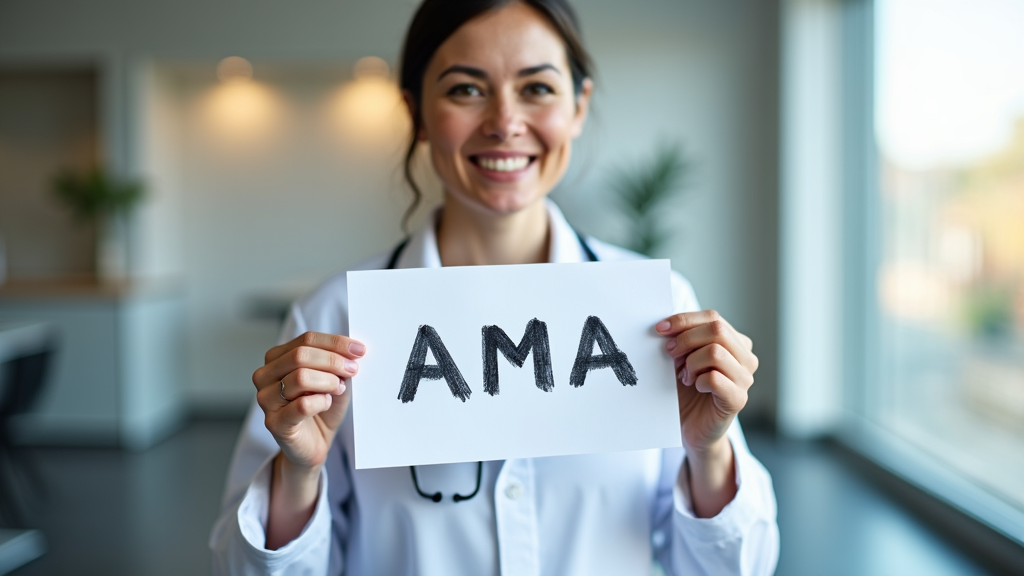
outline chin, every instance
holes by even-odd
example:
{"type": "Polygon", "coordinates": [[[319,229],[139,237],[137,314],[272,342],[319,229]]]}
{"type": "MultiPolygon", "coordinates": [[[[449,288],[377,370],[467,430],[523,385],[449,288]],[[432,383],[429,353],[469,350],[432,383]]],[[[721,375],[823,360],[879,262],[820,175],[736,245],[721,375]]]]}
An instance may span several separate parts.
{"type": "Polygon", "coordinates": [[[533,192],[502,190],[495,191],[474,191],[469,194],[453,193],[457,200],[473,210],[493,215],[507,215],[514,214],[542,202],[546,195],[533,192]]]}
{"type": "Polygon", "coordinates": [[[538,203],[543,201],[544,195],[531,195],[527,196],[520,196],[502,195],[498,197],[485,198],[479,202],[493,213],[505,215],[517,213],[534,206],[538,203]]]}

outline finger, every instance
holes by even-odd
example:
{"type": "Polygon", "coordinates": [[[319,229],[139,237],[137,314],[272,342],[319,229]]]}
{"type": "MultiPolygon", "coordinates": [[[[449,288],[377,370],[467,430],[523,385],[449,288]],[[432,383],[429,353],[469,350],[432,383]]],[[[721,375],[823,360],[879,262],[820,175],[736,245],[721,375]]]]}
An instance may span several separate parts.
{"type": "Polygon", "coordinates": [[[271,362],[256,370],[253,375],[253,382],[260,391],[269,386],[278,386],[280,381],[288,374],[300,368],[305,368],[330,373],[344,379],[349,378],[358,371],[358,364],[353,360],[336,353],[317,348],[301,346],[290,351],[271,362]]]}
{"type": "Polygon", "coordinates": [[[284,397],[290,398],[312,393],[342,394],[345,386],[344,380],[335,374],[304,368],[300,368],[285,376],[282,380],[284,384],[284,397]]]}
{"type": "Polygon", "coordinates": [[[346,386],[343,380],[334,374],[305,368],[300,368],[287,375],[275,386],[264,387],[256,395],[265,399],[267,405],[278,404],[282,405],[297,397],[308,394],[324,393],[338,395],[344,392],[346,386]]]}
{"type": "Polygon", "coordinates": [[[676,335],[686,330],[711,322],[718,320],[723,320],[720,314],[714,310],[705,310],[702,311],[682,313],[673,315],[659,322],[655,327],[658,332],[663,335],[670,336],[676,335]]]}
{"type": "Polygon", "coordinates": [[[713,370],[704,373],[697,377],[695,387],[700,393],[708,393],[712,395],[716,407],[723,416],[736,415],[745,406],[747,399],[747,392],[717,370],[713,370]]]}
{"type": "Polygon", "coordinates": [[[329,410],[336,398],[330,394],[311,394],[298,397],[280,408],[275,415],[278,425],[286,427],[293,427],[299,425],[303,420],[329,410]]]}
{"type": "Polygon", "coordinates": [[[290,400],[283,395],[280,383],[276,386],[267,386],[257,392],[256,396],[257,402],[267,415],[268,414],[279,411],[283,407],[288,404],[290,400]]]}
{"type": "Polygon", "coordinates": [[[685,363],[685,380],[683,384],[692,385],[701,374],[714,370],[720,372],[732,381],[745,389],[749,388],[754,382],[752,374],[736,360],[726,348],[716,343],[712,343],[691,353],[685,363]]]}
{"type": "Polygon", "coordinates": [[[714,310],[676,314],[655,325],[658,332],[668,336],[675,335],[697,327],[716,322],[722,323],[731,330],[740,345],[748,351],[752,351],[753,342],[750,338],[736,330],[727,320],[714,310]]]}
{"type": "Polygon", "coordinates": [[[319,414],[319,417],[326,426],[332,430],[337,430],[344,419],[351,397],[351,381],[344,381],[342,394],[332,398],[332,403],[330,407],[319,414]]]}
{"type": "Polygon", "coordinates": [[[717,319],[686,330],[666,342],[666,348],[673,357],[685,356],[693,351],[714,343],[722,345],[744,366],[752,372],[757,368],[757,361],[751,350],[733,327],[723,319],[717,319]]]}
{"type": "Polygon", "coordinates": [[[272,348],[265,354],[265,364],[268,364],[299,347],[310,347],[317,348],[342,355],[352,359],[357,359],[365,354],[365,345],[358,341],[342,335],[331,334],[308,331],[286,343],[272,348]]]}

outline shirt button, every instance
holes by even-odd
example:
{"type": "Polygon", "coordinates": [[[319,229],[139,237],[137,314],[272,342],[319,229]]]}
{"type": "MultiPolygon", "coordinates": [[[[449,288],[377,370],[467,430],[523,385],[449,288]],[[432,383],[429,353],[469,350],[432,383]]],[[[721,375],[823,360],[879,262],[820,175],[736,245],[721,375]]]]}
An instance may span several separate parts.
{"type": "Polygon", "coordinates": [[[652,534],[652,543],[655,548],[661,548],[665,545],[666,541],[666,536],[663,530],[655,530],[652,534]]]}
{"type": "Polygon", "coordinates": [[[518,482],[512,482],[507,486],[505,490],[505,494],[509,499],[514,500],[518,499],[522,496],[524,492],[524,488],[522,484],[518,482]]]}

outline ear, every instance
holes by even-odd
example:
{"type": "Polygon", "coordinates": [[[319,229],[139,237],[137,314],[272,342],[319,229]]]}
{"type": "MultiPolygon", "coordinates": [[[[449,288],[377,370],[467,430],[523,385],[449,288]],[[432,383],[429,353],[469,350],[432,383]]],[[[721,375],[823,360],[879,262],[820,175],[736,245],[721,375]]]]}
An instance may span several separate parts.
{"type": "Polygon", "coordinates": [[[571,132],[573,138],[578,137],[582,132],[587,116],[589,109],[589,104],[593,89],[593,81],[589,78],[585,78],[582,83],[581,91],[576,97],[576,109],[571,132]]]}
{"type": "MultiPolygon", "coordinates": [[[[402,90],[402,97],[410,117],[411,122],[414,123],[416,116],[416,110],[417,104],[414,102],[412,94],[407,90],[402,90]]],[[[421,125],[416,135],[417,140],[423,142],[427,141],[427,134],[421,123],[421,125]]]]}

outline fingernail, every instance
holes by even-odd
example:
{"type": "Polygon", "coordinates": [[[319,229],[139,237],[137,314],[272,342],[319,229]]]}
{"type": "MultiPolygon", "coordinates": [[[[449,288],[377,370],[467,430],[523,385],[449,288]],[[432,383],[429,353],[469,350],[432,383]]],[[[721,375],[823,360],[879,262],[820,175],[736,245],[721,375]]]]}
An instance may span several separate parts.
{"type": "Polygon", "coordinates": [[[677,343],[675,339],[672,339],[667,342],[666,346],[667,350],[671,351],[677,347],[677,343]]]}
{"type": "Polygon", "coordinates": [[[362,356],[365,352],[366,348],[362,343],[356,342],[350,342],[348,348],[349,352],[357,356],[362,356]]]}
{"type": "Polygon", "coordinates": [[[672,324],[667,320],[663,320],[656,325],[656,330],[660,332],[665,332],[669,330],[672,324]]]}
{"type": "Polygon", "coordinates": [[[345,369],[351,373],[355,373],[358,369],[358,365],[352,360],[346,359],[345,364],[345,369]]]}
{"type": "Polygon", "coordinates": [[[342,395],[345,391],[348,388],[343,384],[339,384],[338,388],[337,395],[342,395]]]}
{"type": "Polygon", "coordinates": [[[684,367],[682,371],[680,373],[680,380],[683,384],[688,386],[689,385],[687,381],[688,379],[688,369],[684,367]]]}

